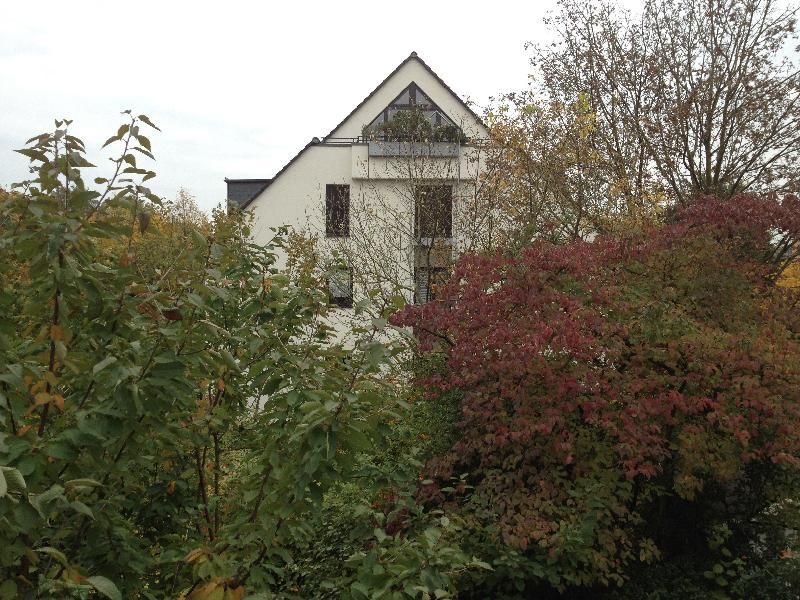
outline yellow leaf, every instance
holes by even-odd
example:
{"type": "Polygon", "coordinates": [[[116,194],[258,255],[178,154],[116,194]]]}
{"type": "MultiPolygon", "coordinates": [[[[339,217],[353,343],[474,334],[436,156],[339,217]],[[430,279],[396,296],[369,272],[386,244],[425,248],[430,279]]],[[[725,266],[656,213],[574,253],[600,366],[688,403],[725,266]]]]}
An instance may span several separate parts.
{"type": "Polygon", "coordinates": [[[199,559],[205,559],[207,552],[205,548],[196,548],[188,553],[184,558],[184,561],[188,564],[192,564],[196,562],[203,562],[199,559]]]}
{"type": "Polygon", "coordinates": [[[788,288],[800,288],[800,260],[788,266],[781,275],[778,281],[778,285],[788,288]]]}
{"type": "Polygon", "coordinates": [[[187,600],[223,600],[225,591],[221,585],[219,580],[212,580],[195,588],[187,598],[187,600]]]}
{"type": "Polygon", "coordinates": [[[226,589],[225,593],[224,600],[240,600],[244,597],[245,589],[242,585],[238,587],[226,589]]]}
{"type": "Polygon", "coordinates": [[[45,392],[38,392],[34,397],[34,405],[37,406],[48,404],[51,400],[51,395],[45,392]]]}

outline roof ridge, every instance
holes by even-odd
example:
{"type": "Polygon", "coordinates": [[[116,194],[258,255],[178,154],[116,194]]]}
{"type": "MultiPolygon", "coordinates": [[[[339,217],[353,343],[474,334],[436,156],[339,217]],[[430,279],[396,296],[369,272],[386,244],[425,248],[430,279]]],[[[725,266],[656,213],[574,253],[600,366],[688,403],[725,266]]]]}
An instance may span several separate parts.
{"type": "Polygon", "coordinates": [[[461,104],[476,121],[484,127],[487,127],[482,118],[476,114],[472,108],[457,94],[444,81],[418,54],[416,51],[412,51],[406,59],[405,59],[393,70],[346,116],[327,134],[321,139],[325,141],[368,101],[390,79],[408,62],[412,60],[416,60],[461,104]]]}
{"type": "Polygon", "coordinates": [[[405,59],[393,70],[341,121],[326,135],[320,140],[315,137],[308,143],[288,162],[272,177],[262,190],[241,206],[241,210],[250,205],[255,199],[296,161],[309,147],[322,143],[322,144],[354,114],[392,77],[408,62],[412,60],[417,60],[468,112],[481,125],[486,128],[486,124],[462,98],[452,90],[436,72],[420,57],[416,51],[412,51],[406,59],[405,59]]]}

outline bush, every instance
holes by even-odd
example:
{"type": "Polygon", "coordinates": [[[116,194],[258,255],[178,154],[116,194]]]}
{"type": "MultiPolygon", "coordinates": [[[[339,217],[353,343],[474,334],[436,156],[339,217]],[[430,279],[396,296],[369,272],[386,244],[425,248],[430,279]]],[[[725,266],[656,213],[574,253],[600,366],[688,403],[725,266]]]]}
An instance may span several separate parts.
{"type": "Polygon", "coordinates": [[[311,530],[305,515],[319,509],[326,490],[352,473],[354,455],[372,446],[383,423],[374,406],[386,404],[379,374],[391,349],[363,338],[348,350],[334,342],[326,321],[327,297],[321,290],[293,285],[276,269],[273,248],[250,244],[246,219],[217,211],[211,220],[172,211],[143,184],[155,174],[139,164],[153,155],[143,128],[152,126],[145,115],[130,118],[105,145],[119,148],[110,178],[96,178],[97,192],[85,180],[83,142],[68,132],[69,122],[56,122],[56,132],[36,136],[22,152],[31,159],[34,178],[0,200],[0,487],[0,597],[68,596],[230,598],[271,590],[294,559],[287,549],[307,543],[311,530]]]}
{"type": "Polygon", "coordinates": [[[427,473],[434,482],[423,489],[425,498],[443,506],[458,506],[476,543],[495,550],[494,567],[522,592],[545,588],[574,592],[623,585],[642,565],[691,557],[721,591],[732,587],[729,571],[741,582],[749,565],[767,565],[789,546],[785,523],[767,517],[770,510],[796,495],[800,447],[800,320],[796,308],[800,295],[774,283],[797,248],[800,225],[800,200],[740,196],[727,203],[705,198],[677,214],[671,224],[624,238],[606,238],[560,246],[537,242],[518,256],[464,256],[434,303],[406,308],[393,322],[420,330],[422,350],[443,355],[446,367],[423,381],[436,395],[457,393],[460,398],[459,438],[451,448],[428,463],[427,473]],[[451,476],[469,473],[464,490],[445,491],[451,476]],[[725,554],[746,560],[735,566],[725,554]]]}

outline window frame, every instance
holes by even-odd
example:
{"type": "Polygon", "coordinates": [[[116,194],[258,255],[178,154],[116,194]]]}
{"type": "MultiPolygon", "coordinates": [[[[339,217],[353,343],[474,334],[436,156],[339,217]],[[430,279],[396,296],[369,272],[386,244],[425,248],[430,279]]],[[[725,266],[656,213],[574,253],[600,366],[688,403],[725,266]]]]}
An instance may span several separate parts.
{"type": "Polygon", "coordinates": [[[414,236],[416,240],[453,239],[453,210],[454,186],[450,184],[422,184],[414,187],[414,236]],[[422,211],[422,202],[423,198],[419,192],[424,189],[431,190],[447,190],[447,204],[446,216],[443,224],[444,226],[441,232],[438,222],[434,222],[433,231],[426,231],[428,224],[423,228],[422,211]]]}
{"type": "Polygon", "coordinates": [[[347,273],[348,281],[347,286],[349,291],[349,295],[344,295],[338,296],[334,295],[333,282],[329,276],[327,280],[327,288],[329,299],[329,303],[340,308],[353,308],[353,269],[349,265],[332,269],[332,271],[339,271],[342,273],[347,273]]]}
{"type": "Polygon", "coordinates": [[[326,226],[326,238],[345,238],[350,236],[350,184],[338,184],[328,183],[325,188],[326,204],[325,212],[326,226]]]}
{"type": "MultiPolygon", "coordinates": [[[[450,274],[450,269],[447,267],[435,266],[419,266],[414,268],[414,304],[420,305],[428,303],[436,300],[436,296],[433,293],[431,287],[431,274],[444,274],[445,276],[444,280],[446,281],[450,274]],[[428,298],[424,301],[421,300],[420,295],[420,287],[419,276],[422,271],[428,272],[426,289],[428,298]]],[[[441,285],[441,283],[434,283],[434,285],[441,285]]]]}
{"type": "Polygon", "coordinates": [[[398,96],[371,120],[364,128],[364,132],[371,131],[372,135],[364,133],[364,137],[370,137],[377,141],[415,141],[406,139],[395,139],[385,131],[378,135],[374,133],[376,129],[384,126],[393,120],[394,115],[390,118],[390,111],[407,112],[430,113],[434,115],[434,123],[436,127],[451,127],[459,131],[458,138],[463,140],[467,138],[457,123],[446,114],[416,82],[412,81],[398,96]],[[417,92],[426,99],[426,103],[418,104],[417,92]],[[402,102],[405,93],[409,93],[408,103],[402,102]]]}

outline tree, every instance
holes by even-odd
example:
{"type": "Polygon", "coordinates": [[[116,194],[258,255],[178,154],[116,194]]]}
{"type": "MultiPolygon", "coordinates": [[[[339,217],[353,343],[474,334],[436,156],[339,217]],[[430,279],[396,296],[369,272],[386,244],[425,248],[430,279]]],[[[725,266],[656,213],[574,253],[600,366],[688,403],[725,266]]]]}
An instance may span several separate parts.
{"type": "Polygon", "coordinates": [[[776,232],[793,241],[800,232],[800,201],[797,197],[775,198],[741,194],[730,202],[706,198],[676,213],[673,223],[626,236],[602,236],[593,241],[556,245],[539,240],[516,256],[465,255],[434,303],[407,308],[393,319],[396,324],[414,328],[425,352],[443,357],[445,367],[420,382],[427,390],[459,398],[458,441],[426,466],[430,480],[419,493],[435,504],[454,508],[473,525],[467,548],[477,549],[496,569],[475,583],[474,597],[585,587],[601,593],[603,586],[621,584],[641,570],[638,561],[692,564],[707,594],[769,561],[777,561],[792,541],[786,537],[800,478],[800,362],[798,292],[775,285],[788,260],[776,232]]]}
{"type": "Polygon", "coordinates": [[[589,139],[589,149],[601,156],[609,183],[634,211],[643,199],[668,193],[671,199],[684,203],[699,192],[729,198],[744,191],[796,191],[800,182],[800,79],[795,50],[788,46],[795,37],[796,9],[784,8],[775,0],[647,0],[640,16],[634,16],[611,3],[592,0],[565,0],[548,22],[556,37],[553,45],[533,46],[534,87],[544,103],[556,102],[565,107],[584,97],[598,122],[589,139]]]}
{"type": "Polygon", "coordinates": [[[69,121],[56,121],[56,131],[35,136],[21,153],[30,158],[34,177],[14,193],[3,195],[0,209],[0,418],[3,424],[0,436],[0,597],[85,596],[92,590],[111,598],[134,597],[241,598],[245,592],[269,590],[292,557],[286,549],[310,535],[308,517],[332,483],[352,474],[355,453],[370,447],[394,407],[378,374],[391,349],[368,338],[356,338],[351,349],[335,344],[325,320],[328,299],[316,288],[294,286],[274,266],[274,246],[258,247],[249,242],[247,221],[217,211],[210,222],[203,217],[185,219],[185,211],[168,209],[143,183],[155,173],[140,166],[141,156],[153,157],[144,127],[153,127],[147,116],[130,117],[105,145],[119,148],[110,178],[97,177],[98,192],[87,185],[83,142],[68,131],[69,121]],[[172,245],[173,215],[187,244],[172,245]],[[160,262],[149,249],[169,248],[160,262]],[[155,214],[146,228],[142,214],[155,214]]]}
{"type": "Polygon", "coordinates": [[[638,198],[636,203],[630,202],[607,156],[593,145],[601,125],[584,94],[565,104],[560,100],[544,101],[529,91],[506,94],[488,114],[491,136],[486,151],[485,168],[480,192],[483,205],[491,216],[492,242],[486,249],[498,247],[514,250],[523,247],[535,239],[567,242],[644,225],[657,219],[662,211],[666,197],[655,194],[638,198]]]}

